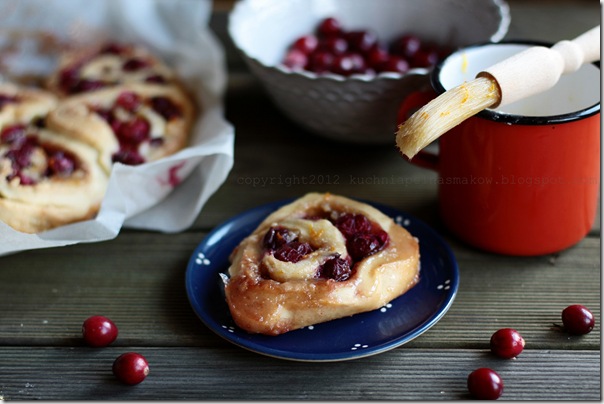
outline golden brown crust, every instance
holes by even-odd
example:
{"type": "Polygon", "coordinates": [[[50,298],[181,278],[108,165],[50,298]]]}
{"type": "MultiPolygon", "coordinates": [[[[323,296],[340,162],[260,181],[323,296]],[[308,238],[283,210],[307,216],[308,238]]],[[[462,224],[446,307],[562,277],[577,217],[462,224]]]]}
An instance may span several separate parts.
{"type": "Polygon", "coordinates": [[[249,332],[276,335],[306,326],[379,308],[407,291],[419,281],[419,242],[403,228],[397,225],[394,221],[371,206],[336,195],[311,193],[276,211],[264,220],[253,233],[241,242],[231,255],[230,278],[225,287],[227,301],[233,318],[237,325],[249,332]],[[281,278],[277,280],[265,267],[271,256],[263,253],[262,240],[268,229],[276,225],[281,225],[294,218],[285,227],[295,224],[297,231],[307,227],[315,245],[327,245],[331,239],[335,246],[341,242],[337,236],[327,235],[323,226],[329,226],[326,220],[310,220],[304,219],[319,212],[357,213],[364,215],[388,233],[390,241],[382,250],[358,262],[351,277],[343,281],[319,278],[305,270],[299,271],[300,264],[283,263],[281,278]]]}
{"type": "Polygon", "coordinates": [[[7,136],[4,140],[0,139],[0,219],[21,232],[36,233],[69,223],[95,217],[105,193],[113,161],[134,164],[161,159],[186,147],[196,111],[193,103],[185,92],[171,69],[142,46],[126,44],[100,44],[65,52],[60,56],[57,68],[48,78],[46,85],[52,92],[0,82],[0,131],[6,127],[25,126],[29,137],[36,138],[27,144],[34,149],[23,151],[21,143],[17,144],[7,136]],[[115,101],[124,91],[133,93],[142,101],[133,108],[116,107],[115,101]],[[71,165],[52,151],[65,151],[70,156],[67,160],[76,161],[75,169],[56,168],[57,160],[71,165]],[[99,108],[117,113],[110,125],[106,115],[99,114],[99,108]],[[154,97],[162,99],[164,108],[158,107],[154,97]],[[133,124],[142,124],[147,129],[132,129],[133,124]],[[144,132],[144,137],[135,137],[144,132]]]}
{"type": "Polygon", "coordinates": [[[107,178],[97,162],[97,153],[89,147],[45,129],[29,128],[28,132],[33,133],[40,145],[33,153],[32,164],[25,169],[26,174],[35,180],[35,184],[22,184],[20,178],[12,176],[14,170],[11,160],[5,153],[9,146],[0,144],[0,219],[19,231],[30,233],[37,233],[61,225],[93,217],[99,207],[107,186],[107,178]],[[70,174],[49,176],[45,174],[50,160],[42,148],[64,151],[75,158],[76,167],[70,174]]]}
{"type": "Polygon", "coordinates": [[[149,142],[143,142],[137,151],[148,161],[154,161],[174,153],[186,146],[195,114],[195,107],[187,96],[179,87],[137,83],[132,83],[74,96],[64,99],[57,108],[50,113],[47,119],[48,126],[61,132],[66,135],[90,145],[100,153],[101,164],[106,171],[110,173],[112,162],[112,155],[118,151],[120,147],[118,139],[108,122],[95,112],[95,109],[109,109],[123,92],[131,92],[142,98],[141,107],[136,110],[134,115],[142,117],[151,124],[151,139],[162,139],[162,144],[151,147],[149,142]],[[181,116],[167,120],[144,103],[153,97],[165,97],[173,101],[182,111],[181,116]]]}
{"type": "Polygon", "coordinates": [[[94,218],[97,213],[99,208],[99,204],[84,206],[77,206],[43,205],[22,203],[0,198],[0,220],[18,231],[25,233],[37,233],[55,228],[64,225],[85,220],[94,218]]]}
{"type": "Polygon", "coordinates": [[[38,233],[61,225],[91,218],[98,210],[107,186],[107,177],[98,164],[98,153],[88,146],[50,130],[35,125],[36,118],[44,118],[49,111],[56,106],[56,97],[44,91],[5,83],[0,85],[0,94],[6,97],[14,97],[1,109],[0,134],[5,130],[18,135],[0,137],[0,220],[19,231],[29,233],[38,233]],[[74,163],[73,167],[57,173],[50,161],[59,156],[67,156],[68,163],[74,163]]]}
{"type": "Polygon", "coordinates": [[[39,117],[44,117],[53,108],[57,105],[58,100],[53,94],[41,89],[30,87],[21,86],[8,82],[0,83],[0,97],[6,97],[9,99],[14,99],[14,101],[0,103],[0,128],[9,124],[28,123],[39,117]]]}

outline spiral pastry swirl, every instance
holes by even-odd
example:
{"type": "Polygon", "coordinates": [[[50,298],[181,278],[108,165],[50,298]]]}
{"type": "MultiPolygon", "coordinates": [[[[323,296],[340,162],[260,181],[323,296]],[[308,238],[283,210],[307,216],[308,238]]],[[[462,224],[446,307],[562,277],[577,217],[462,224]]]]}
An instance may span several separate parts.
{"type": "Polygon", "coordinates": [[[379,308],[407,291],[419,281],[419,242],[408,232],[374,207],[340,196],[329,194],[310,193],[272,213],[257,228],[236,247],[230,257],[231,264],[225,282],[225,295],[232,317],[238,326],[251,333],[276,335],[307,326],[379,308]]]}
{"type": "Polygon", "coordinates": [[[97,213],[107,186],[108,178],[97,163],[98,157],[96,151],[84,144],[65,137],[60,131],[52,130],[46,126],[47,115],[55,106],[56,100],[53,95],[41,90],[5,83],[0,85],[0,220],[19,231],[27,233],[38,233],[62,225],[91,218],[97,213]]]}
{"type": "Polygon", "coordinates": [[[87,144],[97,150],[100,156],[100,163],[109,174],[113,163],[118,162],[129,165],[136,165],[162,158],[175,153],[186,146],[196,110],[190,99],[179,87],[144,83],[130,83],[76,95],[61,101],[58,107],[49,114],[47,121],[50,128],[57,130],[76,140],[87,144]]]}

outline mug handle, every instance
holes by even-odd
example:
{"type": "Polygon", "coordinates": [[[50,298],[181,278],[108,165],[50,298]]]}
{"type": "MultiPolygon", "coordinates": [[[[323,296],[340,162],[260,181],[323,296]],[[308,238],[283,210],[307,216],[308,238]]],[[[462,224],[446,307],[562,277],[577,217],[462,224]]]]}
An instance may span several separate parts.
{"type": "MultiPolygon", "coordinates": [[[[405,98],[399,107],[397,115],[397,126],[406,121],[413,113],[436,97],[438,95],[432,90],[427,91],[415,91],[405,98]]],[[[429,169],[434,171],[438,171],[439,159],[439,155],[437,154],[421,150],[411,159],[403,156],[406,160],[412,164],[420,167],[429,169]]]]}

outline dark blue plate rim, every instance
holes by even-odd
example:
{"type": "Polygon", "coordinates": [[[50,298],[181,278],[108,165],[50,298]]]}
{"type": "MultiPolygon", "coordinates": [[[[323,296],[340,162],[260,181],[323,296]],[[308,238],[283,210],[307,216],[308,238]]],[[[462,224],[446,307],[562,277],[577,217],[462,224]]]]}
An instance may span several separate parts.
{"type": "MultiPolygon", "coordinates": [[[[258,206],[234,216],[215,227],[201,242],[195,249],[188,262],[185,278],[187,297],[194,311],[204,325],[219,336],[240,347],[256,353],[287,360],[320,362],[351,360],[382,353],[400,346],[418,337],[437,323],[446,313],[453,303],[459,287],[459,269],[453,253],[445,241],[427,224],[407,213],[383,204],[360,200],[375,207],[404,227],[420,240],[420,260],[423,271],[427,263],[433,266],[436,260],[441,266],[436,270],[447,279],[443,282],[439,281],[437,287],[442,295],[437,306],[427,308],[430,312],[427,318],[407,331],[391,335],[385,341],[372,346],[357,344],[348,350],[335,350],[331,352],[315,352],[301,351],[294,349],[275,348],[272,342],[279,338],[289,338],[292,334],[305,332],[306,328],[294,331],[278,336],[264,336],[247,333],[232,323],[227,326],[219,317],[230,316],[226,302],[215,302],[210,305],[200,300],[204,293],[215,293],[220,288],[219,273],[225,273],[228,267],[228,253],[213,255],[218,242],[234,235],[231,244],[235,245],[254,230],[259,223],[270,213],[295,199],[291,198],[258,206]],[[211,276],[217,278],[209,282],[200,282],[200,273],[207,278],[211,276]]],[[[356,318],[364,317],[363,323],[370,322],[371,318],[378,310],[324,323],[316,326],[328,326],[332,330],[337,328],[339,322],[345,321],[349,324],[356,318]]],[[[392,302],[404,300],[416,290],[417,286],[392,302]]],[[[303,336],[306,345],[313,344],[312,334],[303,336]]],[[[385,305],[380,316],[387,310],[385,305]]],[[[322,338],[323,333],[319,333],[318,337],[322,338]]],[[[419,283],[427,281],[423,278],[419,283]]]]}

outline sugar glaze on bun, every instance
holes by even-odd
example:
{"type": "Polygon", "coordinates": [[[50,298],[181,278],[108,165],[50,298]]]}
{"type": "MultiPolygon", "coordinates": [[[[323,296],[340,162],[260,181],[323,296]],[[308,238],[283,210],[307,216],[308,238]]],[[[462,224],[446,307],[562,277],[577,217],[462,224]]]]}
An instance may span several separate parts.
{"type": "Polygon", "coordinates": [[[405,293],[419,282],[420,265],[418,240],[405,229],[374,207],[348,198],[331,194],[310,193],[270,214],[257,228],[236,247],[230,257],[231,264],[224,279],[226,300],[235,323],[247,332],[275,335],[327,321],[377,309],[405,293]]]}

